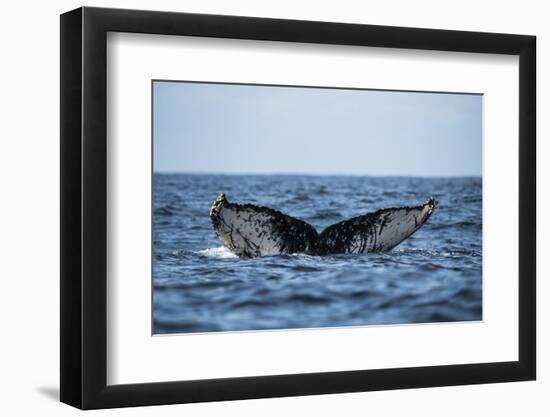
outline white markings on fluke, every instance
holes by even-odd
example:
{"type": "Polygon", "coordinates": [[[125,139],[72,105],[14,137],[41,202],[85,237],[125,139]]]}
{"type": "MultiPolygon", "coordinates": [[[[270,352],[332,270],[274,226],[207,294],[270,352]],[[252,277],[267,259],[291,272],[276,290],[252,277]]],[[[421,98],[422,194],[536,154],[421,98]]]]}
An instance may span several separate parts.
{"type": "Polygon", "coordinates": [[[247,258],[270,255],[300,253],[315,255],[324,255],[348,253],[360,253],[390,250],[410,236],[424,224],[431,215],[436,205],[436,201],[432,196],[421,206],[383,209],[331,225],[319,234],[314,227],[303,221],[269,208],[250,204],[231,204],[222,193],[214,202],[210,211],[210,216],[215,232],[228,249],[239,257],[247,258]]]}

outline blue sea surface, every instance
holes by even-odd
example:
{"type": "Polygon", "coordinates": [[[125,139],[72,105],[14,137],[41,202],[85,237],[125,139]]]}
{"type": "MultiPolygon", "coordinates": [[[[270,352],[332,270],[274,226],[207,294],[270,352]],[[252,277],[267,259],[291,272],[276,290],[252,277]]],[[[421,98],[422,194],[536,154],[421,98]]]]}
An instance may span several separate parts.
{"type": "Polygon", "coordinates": [[[156,174],[154,175],[153,254],[153,334],[251,330],[332,327],[368,325],[482,320],[482,178],[360,177],[356,176],[156,174]],[[319,232],[333,223],[383,208],[422,204],[431,195],[437,199],[438,205],[429,221],[413,235],[389,252],[337,255],[322,257],[299,254],[240,259],[231,254],[217,237],[210,222],[209,211],[214,199],[221,193],[225,193],[229,201],[267,206],[312,224],[319,232]]]}

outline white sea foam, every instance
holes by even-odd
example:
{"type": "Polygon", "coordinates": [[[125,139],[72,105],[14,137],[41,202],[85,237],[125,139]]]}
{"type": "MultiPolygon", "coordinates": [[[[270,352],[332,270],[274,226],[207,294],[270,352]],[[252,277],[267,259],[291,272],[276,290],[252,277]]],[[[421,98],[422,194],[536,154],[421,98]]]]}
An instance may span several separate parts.
{"type": "Polygon", "coordinates": [[[237,256],[231,252],[224,246],[220,246],[218,247],[205,249],[203,250],[197,251],[198,254],[210,257],[219,258],[237,258],[237,256]]]}

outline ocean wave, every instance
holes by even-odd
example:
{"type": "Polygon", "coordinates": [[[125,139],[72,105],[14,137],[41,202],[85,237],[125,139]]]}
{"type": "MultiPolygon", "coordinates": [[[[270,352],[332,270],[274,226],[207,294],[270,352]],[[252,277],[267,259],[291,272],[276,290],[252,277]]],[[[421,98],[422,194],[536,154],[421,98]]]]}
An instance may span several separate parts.
{"type": "Polygon", "coordinates": [[[311,201],[310,195],[307,193],[299,193],[295,195],[288,201],[295,201],[300,202],[311,201]]]}
{"type": "Polygon", "coordinates": [[[481,257],[481,252],[475,250],[463,248],[458,248],[439,250],[434,249],[414,248],[407,248],[405,249],[395,249],[387,254],[392,255],[392,254],[399,255],[420,255],[434,257],[459,257],[463,256],[476,257],[481,257]]]}
{"type": "Polygon", "coordinates": [[[343,218],[342,214],[337,211],[329,210],[317,210],[311,217],[312,220],[332,220],[330,219],[338,220],[343,218]]]}
{"type": "Polygon", "coordinates": [[[439,223],[431,224],[429,225],[432,230],[443,230],[447,229],[462,230],[472,230],[477,231],[482,229],[482,223],[476,219],[475,221],[469,220],[454,222],[439,223]]]}
{"type": "Polygon", "coordinates": [[[171,216],[175,214],[174,208],[172,206],[168,205],[167,206],[163,206],[155,209],[154,211],[154,215],[163,216],[171,216]]]}

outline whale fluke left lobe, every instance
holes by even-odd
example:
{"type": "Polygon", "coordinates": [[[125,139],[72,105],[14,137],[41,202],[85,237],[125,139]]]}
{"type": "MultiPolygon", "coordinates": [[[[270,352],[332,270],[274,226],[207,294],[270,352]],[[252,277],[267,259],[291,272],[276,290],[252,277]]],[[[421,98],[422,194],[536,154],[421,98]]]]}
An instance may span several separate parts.
{"type": "Polygon", "coordinates": [[[268,255],[302,253],[314,253],[318,236],[316,230],[306,222],[292,217],[270,208],[248,204],[243,205],[230,203],[222,193],[215,200],[210,211],[210,216],[215,232],[225,245],[234,253],[240,257],[248,258],[268,255]]]}

